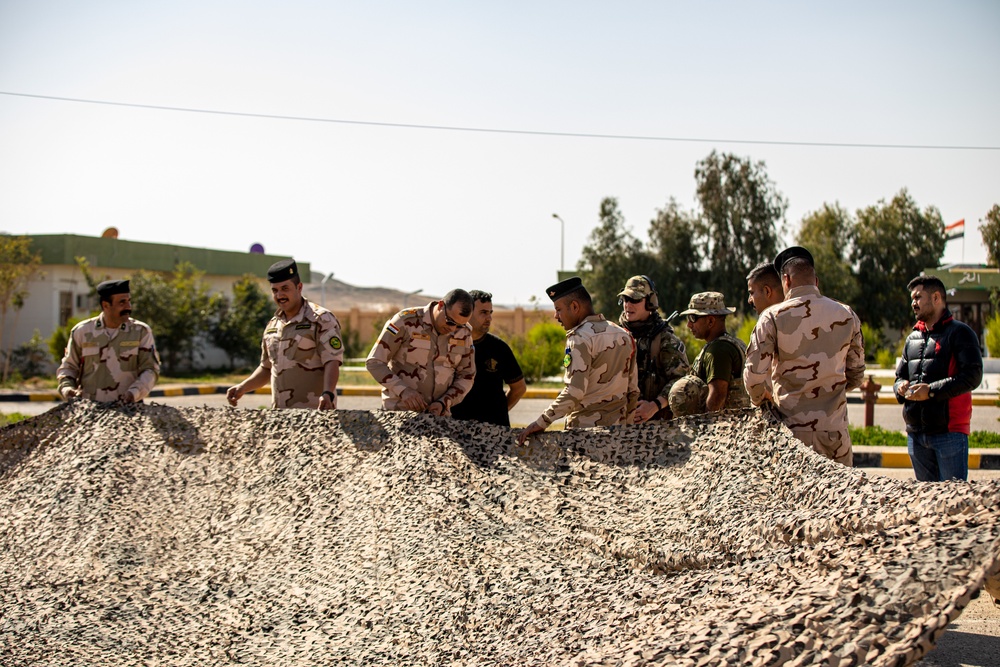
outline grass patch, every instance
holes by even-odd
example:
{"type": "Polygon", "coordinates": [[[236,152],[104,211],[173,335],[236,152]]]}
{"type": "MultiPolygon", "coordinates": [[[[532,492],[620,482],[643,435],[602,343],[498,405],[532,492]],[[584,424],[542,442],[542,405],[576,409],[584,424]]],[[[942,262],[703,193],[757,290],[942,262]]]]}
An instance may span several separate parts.
{"type": "Polygon", "coordinates": [[[0,413],[0,428],[14,424],[28,418],[28,415],[17,412],[12,413],[0,413]]]}
{"type": "MultiPolygon", "coordinates": [[[[852,445],[857,446],[890,447],[907,447],[907,440],[905,434],[884,429],[878,426],[867,428],[857,428],[849,425],[849,432],[852,445]]],[[[1000,433],[985,431],[973,431],[969,437],[969,447],[974,449],[979,448],[1000,448],[1000,433]]]]}

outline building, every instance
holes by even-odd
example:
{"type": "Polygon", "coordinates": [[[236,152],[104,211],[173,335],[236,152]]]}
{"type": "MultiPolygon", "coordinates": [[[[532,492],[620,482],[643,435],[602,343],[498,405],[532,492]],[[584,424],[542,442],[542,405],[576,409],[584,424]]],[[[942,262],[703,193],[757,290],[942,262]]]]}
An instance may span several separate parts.
{"type": "Polygon", "coordinates": [[[979,336],[981,347],[984,347],[984,326],[994,314],[991,296],[994,291],[1000,294],[1000,269],[983,265],[956,264],[942,266],[935,269],[923,269],[923,274],[936,276],[943,282],[948,293],[948,306],[954,317],[970,326],[979,336]]]}
{"type": "MultiPolygon", "coordinates": [[[[90,297],[90,288],[77,262],[78,257],[85,259],[94,278],[98,280],[127,278],[139,270],[171,274],[177,265],[186,261],[205,273],[203,279],[213,292],[231,294],[233,283],[247,273],[259,277],[262,289],[269,291],[265,274],[269,266],[285,257],[254,253],[247,253],[122,240],[114,232],[101,237],[82,236],[70,234],[48,235],[30,235],[32,252],[41,255],[40,271],[27,285],[28,296],[19,312],[9,312],[3,338],[5,346],[15,347],[30,340],[36,330],[47,340],[58,327],[66,325],[73,318],[86,318],[99,309],[96,297],[90,297]]],[[[209,347],[202,362],[207,367],[220,367],[227,364],[226,356],[219,350],[209,347]]],[[[304,282],[312,275],[308,262],[298,262],[304,282]]],[[[144,320],[141,312],[135,312],[135,318],[144,320]]]]}

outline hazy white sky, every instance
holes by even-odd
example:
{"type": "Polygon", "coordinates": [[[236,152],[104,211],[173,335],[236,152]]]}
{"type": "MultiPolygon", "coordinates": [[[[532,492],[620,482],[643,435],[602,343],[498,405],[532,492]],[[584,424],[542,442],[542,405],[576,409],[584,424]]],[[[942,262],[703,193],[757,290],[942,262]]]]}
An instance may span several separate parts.
{"type": "MultiPolygon", "coordinates": [[[[456,131],[258,118],[102,105],[0,94],[0,231],[97,235],[114,225],[125,239],[245,251],[257,241],[270,253],[291,255],[350,283],[440,294],[455,286],[492,290],[498,303],[525,303],[554,281],[560,258],[559,214],[565,221],[565,264],[574,267],[605,196],[617,197],[631,230],[644,239],[649,221],[671,196],[694,208],[694,164],[714,149],[765,161],[769,176],[789,201],[789,227],[824,203],[837,201],[853,212],[907,188],[920,206],[937,206],[946,223],[966,218],[965,261],[985,261],[978,223],[1000,196],[1000,2],[970,2],[520,2],[420,2],[98,1],[0,0],[0,92],[134,104],[379,123],[700,139],[709,141],[658,141],[456,131]],[[730,143],[724,140],[966,146],[993,151],[790,146],[730,143]]],[[[945,262],[962,261],[963,243],[949,242],[945,262]]]]}

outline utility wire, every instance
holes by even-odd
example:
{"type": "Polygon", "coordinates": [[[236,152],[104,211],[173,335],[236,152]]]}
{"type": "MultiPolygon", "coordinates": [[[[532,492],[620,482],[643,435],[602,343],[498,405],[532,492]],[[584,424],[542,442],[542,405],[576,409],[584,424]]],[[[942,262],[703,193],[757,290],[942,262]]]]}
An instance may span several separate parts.
{"type": "Polygon", "coordinates": [[[1000,146],[926,145],[918,144],[884,144],[870,143],[724,139],[632,135],[487,128],[369,121],[242,112],[143,104],[41,95],[0,91],[0,95],[131,108],[276,120],[282,120],[426,130],[579,138],[669,142],[713,143],[807,147],[862,148],[930,150],[999,151],[1000,146]]]}

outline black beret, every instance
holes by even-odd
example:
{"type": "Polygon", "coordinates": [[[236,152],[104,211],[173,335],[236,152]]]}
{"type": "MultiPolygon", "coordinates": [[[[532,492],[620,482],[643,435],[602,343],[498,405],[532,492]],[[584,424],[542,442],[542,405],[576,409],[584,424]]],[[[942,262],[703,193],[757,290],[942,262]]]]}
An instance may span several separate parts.
{"type": "Polygon", "coordinates": [[[97,285],[96,290],[100,298],[104,300],[109,300],[111,296],[118,294],[128,294],[130,291],[128,280],[110,280],[101,282],[97,285]]]}
{"type": "Polygon", "coordinates": [[[806,248],[798,246],[794,246],[786,249],[779,253],[775,258],[773,264],[774,268],[780,275],[785,264],[792,259],[801,258],[806,260],[810,266],[814,266],[814,261],[812,255],[806,248]]]}
{"type": "Polygon", "coordinates": [[[584,286],[580,277],[572,277],[547,288],[546,293],[553,302],[578,289],[584,286]]]}
{"type": "Polygon", "coordinates": [[[270,283],[277,283],[286,281],[298,276],[297,263],[293,260],[282,260],[273,264],[268,270],[267,276],[270,283]]]}

